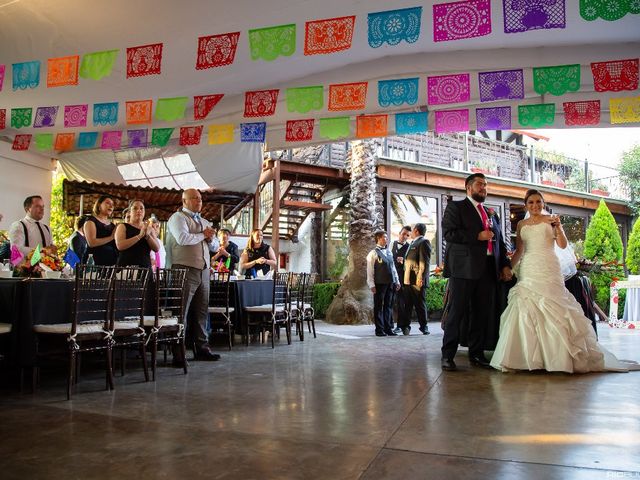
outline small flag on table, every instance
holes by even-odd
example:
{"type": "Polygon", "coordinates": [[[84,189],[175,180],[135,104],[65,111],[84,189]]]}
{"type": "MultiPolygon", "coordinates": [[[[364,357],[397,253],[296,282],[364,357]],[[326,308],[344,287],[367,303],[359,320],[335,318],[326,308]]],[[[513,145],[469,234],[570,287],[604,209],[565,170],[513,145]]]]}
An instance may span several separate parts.
{"type": "Polygon", "coordinates": [[[23,261],[24,256],[17,246],[12,244],[11,248],[10,257],[10,261],[13,266],[16,266],[23,261]]]}
{"type": "Polygon", "coordinates": [[[63,258],[64,261],[73,269],[75,269],[75,267],[80,261],[79,257],[77,255],[73,250],[69,248],[66,252],[63,258]]]}
{"type": "Polygon", "coordinates": [[[36,265],[40,262],[41,258],[40,245],[38,245],[35,249],[32,255],[30,262],[31,266],[35,266],[36,265]]]}

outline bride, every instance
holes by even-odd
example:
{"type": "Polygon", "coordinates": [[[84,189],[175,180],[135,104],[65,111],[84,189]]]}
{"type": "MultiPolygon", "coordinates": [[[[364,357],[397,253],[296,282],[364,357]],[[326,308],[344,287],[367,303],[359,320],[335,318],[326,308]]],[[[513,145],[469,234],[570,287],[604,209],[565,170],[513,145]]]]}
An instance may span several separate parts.
{"type": "Polygon", "coordinates": [[[530,217],[519,222],[517,228],[516,249],[511,263],[518,268],[518,282],[509,292],[508,305],[501,317],[499,339],[490,365],[504,372],[514,370],[543,370],[576,373],[600,371],[628,371],[630,366],[624,364],[599,345],[589,319],[584,316],[580,305],[565,287],[559,261],[554,251],[554,243],[564,250],[568,243],[558,216],[546,213],[542,194],[536,190],[528,190],[523,201],[530,217]]]}

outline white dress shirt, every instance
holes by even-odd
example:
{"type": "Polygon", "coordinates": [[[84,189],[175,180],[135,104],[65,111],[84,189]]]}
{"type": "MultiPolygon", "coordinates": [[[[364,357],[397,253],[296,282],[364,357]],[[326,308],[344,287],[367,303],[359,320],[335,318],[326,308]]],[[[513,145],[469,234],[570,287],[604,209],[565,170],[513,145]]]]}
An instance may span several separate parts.
{"type": "Polygon", "coordinates": [[[9,237],[11,245],[15,245],[26,257],[34,248],[36,248],[39,244],[41,248],[51,246],[53,243],[50,228],[40,220],[39,224],[41,229],[38,228],[36,221],[27,214],[22,220],[14,222],[9,229],[9,237]],[[27,246],[25,237],[23,224],[26,228],[29,242],[27,246]],[[44,245],[42,240],[44,234],[44,245]],[[42,235],[40,230],[42,230],[42,235]]]}
{"type": "MultiPolygon", "coordinates": [[[[376,251],[378,249],[382,250],[386,250],[389,257],[392,257],[391,251],[386,247],[375,246],[377,247],[370,251],[366,258],[367,272],[367,284],[369,288],[374,288],[375,286],[374,274],[375,262],[378,261],[378,255],[376,251]]],[[[392,283],[395,285],[399,284],[399,278],[395,267],[395,263],[392,263],[391,266],[392,283]]]]}
{"type": "MultiPolygon", "coordinates": [[[[173,214],[170,218],[167,225],[171,233],[179,245],[194,245],[206,240],[203,232],[197,233],[190,233],[187,221],[184,215],[177,215],[173,214]]],[[[202,225],[203,230],[211,225],[212,224],[198,214],[197,214],[185,208],[181,210],[202,225]]]]}

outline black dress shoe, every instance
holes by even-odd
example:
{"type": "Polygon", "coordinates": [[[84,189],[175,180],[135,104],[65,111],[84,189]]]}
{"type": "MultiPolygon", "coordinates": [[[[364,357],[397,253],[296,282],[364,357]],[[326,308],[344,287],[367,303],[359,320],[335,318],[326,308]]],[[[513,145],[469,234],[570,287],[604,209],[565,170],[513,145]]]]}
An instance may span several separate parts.
{"type": "Polygon", "coordinates": [[[449,359],[443,358],[441,360],[441,367],[443,371],[456,371],[457,367],[453,359],[449,359]]]}
{"type": "Polygon", "coordinates": [[[398,336],[396,335],[398,334],[393,331],[387,331],[384,333],[388,336],[398,336]]]}
{"type": "Polygon", "coordinates": [[[392,331],[396,334],[398,334],[402,333],[402,329],[401,327],[397,327],[392,331]]]}
{"type": "Polygon", "coordinates": [[[212,352],[208,346],[206,346],[201,348],[196,351],[195,356],[196,360],[203,361],[216,361],[220,359],[220,355],[212,352]]]}
{"type": "Polygon", "coordinates": [[[475,355],[469,357],[469,361],[471,365],[478,366],[485,368],[491,369],[492,368],[488,360],[482,355],[475,355]]]}
{"type": "Polygon", "coordinates": [[[425,326],[424,328],[420,327],[419,329],[422,333],[424,335],[429,335],[430,333],[428,329],[429,328],[425,326]]]}
{"type": "Polygon", "coordinates": [[[410,327],[406,327],[402,329],[402,331],[403,335],[408,336],[410,335],[410,327]]]}
{"type": "Polygon", "coordinates": [[[383,337],[387,336],[387,334],[383,332],[375,332],[375,335],[379,337],[383,337]]]}

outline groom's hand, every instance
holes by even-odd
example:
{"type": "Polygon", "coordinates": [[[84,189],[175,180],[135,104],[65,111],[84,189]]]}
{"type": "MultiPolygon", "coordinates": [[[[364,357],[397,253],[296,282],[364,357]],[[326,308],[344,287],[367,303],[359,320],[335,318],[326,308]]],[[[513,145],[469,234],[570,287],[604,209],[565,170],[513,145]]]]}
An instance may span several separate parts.
{"type": "Polygon", "coordinates": [[[493,239],[494,235],[493,231],[489,230],[482,230],[478,235],[478,240],[483,241],[489,241],[493,239]]]}
{"type": "Polygon", "coordinates": [[[513,273],[511,269],[507,266],[504,266],[502,270],[501,275],[501,279],[506,282],[511,281],[513,277],[513,273]]]}

